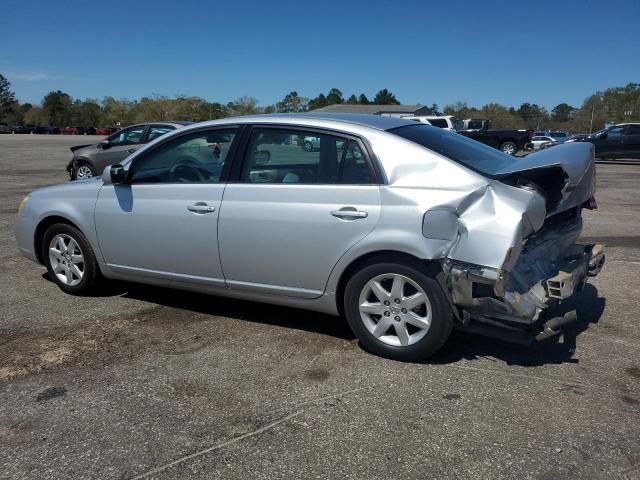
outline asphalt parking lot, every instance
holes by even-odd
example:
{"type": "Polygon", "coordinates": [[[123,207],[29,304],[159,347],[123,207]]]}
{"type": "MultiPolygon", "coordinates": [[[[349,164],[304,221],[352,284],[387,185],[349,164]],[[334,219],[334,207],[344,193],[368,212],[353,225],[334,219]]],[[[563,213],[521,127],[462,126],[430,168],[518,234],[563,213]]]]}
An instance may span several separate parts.
{"type": "Polygon", "coordinates": [[[574,478],[633,479],[640,477],[640,165],[598,165],[598,211],[585,213],[584,239],[607,243],[607,262],[600,276],[575,300],[580,322],[566,337],[527,349],[474,336],[455,334],[443,352],[425,364],[400,363],[375,357],[360,348],[343,320],[310,312],[135,285],[111,286],[101,297],[83,298],[65,295],[43,275],[46,270],[19,256],[13,234],[16,212],[22,197],[34,188],[67,180],[65,169],[71,145],[89,143],[93,137],[2,135],[0,139],[0,253],[3,268],[0,277],[0,478],[197,478],[419,478],[494,479],[521,478],[551,479],[574,478]]]}

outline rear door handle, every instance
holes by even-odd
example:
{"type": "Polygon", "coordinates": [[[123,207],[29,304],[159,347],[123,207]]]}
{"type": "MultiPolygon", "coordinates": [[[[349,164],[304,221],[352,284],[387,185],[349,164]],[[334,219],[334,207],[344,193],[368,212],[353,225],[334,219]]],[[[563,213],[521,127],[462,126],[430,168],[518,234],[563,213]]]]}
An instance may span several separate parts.
{"type": "Polygon", "coordinates": [[[354,207],[344,207],[339,210],[335,210],[330,212],[332,216],[342,219],[354,220],[368,217],[368,212],[356,210],[354,207]]]}
{"type": "Polygon", "coordinates": [[[133,148],[129,149],[128,148],[127,153],[133,153],[137,150],[133,148]]]}
{"type": "Polygon", "coordinates": [[[188,206],[187,209],[192,212],[200,214],[209,213],[211,213],[215,211],[215,207],[207,204],[204,202],[198,202],[196,203],[188,206]]]}

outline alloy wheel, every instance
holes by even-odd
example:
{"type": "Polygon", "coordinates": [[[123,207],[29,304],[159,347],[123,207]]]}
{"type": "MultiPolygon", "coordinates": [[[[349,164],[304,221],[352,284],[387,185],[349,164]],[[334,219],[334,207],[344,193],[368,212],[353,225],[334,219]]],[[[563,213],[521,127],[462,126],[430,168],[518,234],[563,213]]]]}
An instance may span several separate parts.
{"type": "Polygon", "coordinates": [[[409,278],[400,274],[390,273],[376,276],[365,284],[359,298],[359,310],[361,318],[368,331],[379,340],[388,345],[402,347],[412,345],[424,338],[431,325],[432,311],[429,299],[424,290],[415,282],[409,278]]]}
{"type": "Polygon", "coordinates": [[[93,177],[93,172],[89,166],[85,165],[81,165],[77,168],[76,173],[76,179],[84,179],[93,177]]]}
{"type": "Polygon", "coordinates": [[[57,234],[51,240],[49,244],[49,261],[53,272],[59,281],[68,286],[77,286],[82,280],[85,269],[85,265],[83,253],[79,245],[71,236],[64,234],[57,234]]]}

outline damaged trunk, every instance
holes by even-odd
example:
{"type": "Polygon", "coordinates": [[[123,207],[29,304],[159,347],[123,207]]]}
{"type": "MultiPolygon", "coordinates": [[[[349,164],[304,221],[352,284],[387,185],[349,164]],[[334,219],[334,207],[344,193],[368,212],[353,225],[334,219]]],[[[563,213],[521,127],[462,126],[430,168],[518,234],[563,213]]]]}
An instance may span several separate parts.
{"type": "MultiPolygon", "coordinates": [[[[581,289],[588,276],[597,274],[604,262],[604,247],[600,245],[582,245],[577,243],[582,227],[581,209],[592,207],[591,199],[595,189],[595,168],[592,145],[588,144],[570,144],[530,155],[497,175],[487,189],[462,210],[457,212],[461,228],[459,238],[443,264],[453,302],[459,307],[463,326],[479,322],[495,328],[541,334],[533,329],[557,331],[540,325],[550,318],[550,312],[556,304],[581,289]],[[487,212],[492,212],[491,218],[487,219],[487,212]]],[[[565,324],[568,319],[553,319],[553,325],[565,324]]]]}

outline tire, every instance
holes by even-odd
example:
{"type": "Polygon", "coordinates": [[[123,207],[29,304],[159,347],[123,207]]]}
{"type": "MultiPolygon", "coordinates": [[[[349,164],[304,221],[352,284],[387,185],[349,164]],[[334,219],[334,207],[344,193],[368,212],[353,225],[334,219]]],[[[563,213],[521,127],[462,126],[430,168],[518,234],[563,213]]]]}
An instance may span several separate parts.
{"type": "Polygon", "coordinates": [[[515,155],[516,152],[517,154],[517,146],[514,142],[508,141],[505,142],[500,145],[500,150],[504,153],[508,155],[515,155]]]}
{"type": "Polygon", "coordinates": [[[74,170],[73,176],[73,180],[77,180],[89,178],[96,176],[96,172],[94,167],[90,164],[86,162],[80,162],[74,170]]]}
{"type": "Polygon", "coordinates": [[[436,353],[446,342],[453,330],[453,316],[448,303],[437,281],[409,264],[384,262],[372,264],[364,267],[349,279],[345,288],[344,303],[344,311],[349,325],[365,349],[380,356],[403,361],[421,361],[436,353]],[[414,307],[419,292],[425,296],[425,301],[414,307]],[[400,281],[404,286],[394,292],[395,281],[400,281]],[[377,295],[371,287],[376,281],[383,291],[376,289],[377,295]],[[402,292],[399,304],[395,301],[398,291],[402,292]],[[422,318],[427,320],[415,320],[422,318]]]}
{"type": "Polygon", "coordinates": [[[303,149],[308,152],[314,151],[313,150],[313,144],[309,141],[305,141],[303,145],[303,149]]]}
{"type": "Polygon", "coordinates": [[[70,225],[58,223],[51,226],[46,230],[41,247],[42,257],[51,280],[56,283],[61,290],[72,295],[89,295],[96,290],[101,280],[101,276],[96,258],[92,248],[85,236],[76,228],[70,225]],[[66,267],[71,263],[76,269],[66,267]]]}

